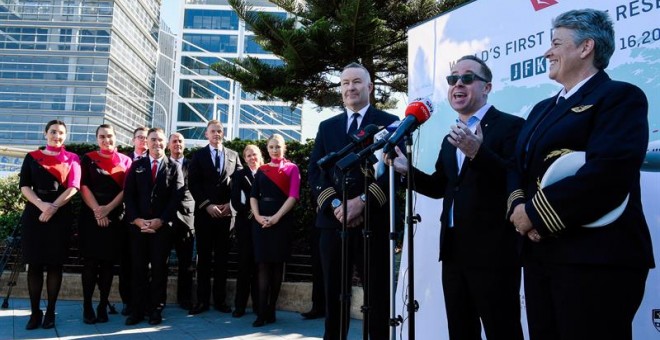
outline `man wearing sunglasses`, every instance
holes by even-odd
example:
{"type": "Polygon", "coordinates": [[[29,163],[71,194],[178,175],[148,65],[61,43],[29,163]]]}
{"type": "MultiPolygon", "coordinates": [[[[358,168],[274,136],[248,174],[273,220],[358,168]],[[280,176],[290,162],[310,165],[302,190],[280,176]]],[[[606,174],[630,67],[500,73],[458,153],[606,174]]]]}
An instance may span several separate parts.
{"type": "Polygon", "coordinates": [[[396,148],[397,156],[394,160],[394,168],[398,172],[412,176],[416,191],[433,198],[444,198],[441,220],[440,255],[442,263],[442,280],[450,339],[481,339],[481,323],[488,339],[523,339],[520,321],[520,266],[517,248],[517,236],[511,225],[505,218],[507,204],[506,199],[506,171],[513,163],[513,151],[516,139],[524,120],[518,117],[501,112],[486,102],[492,87],[492,72],[481,59],[468,55],[458,60],[447,77],[449,103],[458,114],[455,125],[451,125],[449,133],[443,138],[434,173],[430,175],[414,168],[409,173],[405,156],[396,148]]]}

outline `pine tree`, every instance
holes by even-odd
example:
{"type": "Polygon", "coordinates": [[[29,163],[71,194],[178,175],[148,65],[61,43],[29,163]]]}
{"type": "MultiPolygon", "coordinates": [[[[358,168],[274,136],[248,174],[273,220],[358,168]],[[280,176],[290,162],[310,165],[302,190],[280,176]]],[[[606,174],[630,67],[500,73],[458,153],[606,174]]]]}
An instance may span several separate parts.
{"type": "Polygon", "coordinates": [[[321,107],[336,106],[342,104],[337,77],[343,67],[351,62],[359,62],[369,70],[376,89],[370,101],[383,108],[393,107],[396,103],[391,97],[392,92],[407,92],[407,28],[434,17],[446,10],[459,5],[469,0],[448,0],[444,1],[428,0],[269,0],[289,13],[288,17],[277,16],[267,13],[253,11],[248,0],[227,0],[251,31],[255,33],[255,41],[266,50],[271,52],[284,61],[284,65],[272,65],[254,57],[234,60],[235,64],[219,62],[211,67],[221,75],[239,81],[245,91],[257,94],[260,99],[271,100],[276,98],[294,104],[300,104],[306,99],[321,107]]]}

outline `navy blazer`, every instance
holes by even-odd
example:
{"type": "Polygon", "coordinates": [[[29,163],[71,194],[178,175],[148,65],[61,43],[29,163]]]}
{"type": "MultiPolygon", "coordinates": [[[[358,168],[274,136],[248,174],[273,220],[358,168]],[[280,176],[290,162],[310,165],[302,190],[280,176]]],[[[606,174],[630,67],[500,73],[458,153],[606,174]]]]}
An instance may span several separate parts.
{"type": "Polygon", "coordinates": [[[518,203],[524,203],[527,214],[543,239],[538,245],[526,240],[525,253],[540,260],[559,263],[602,264],[652,268],[654,264],[650,235],[642,210],[640,194],[640,168],[644,158],[649,136],[647,99],[643,92],[632,84],[611,80],[604,71],[599,71],[574,94],[561,104],[555,105],[557,96],[541,101],[533,108],[516,143],[516,169],[509,178],[510,205],[509,214],[518,203]],[[552,156],[571,151],[586,151],[586,162],[574,176],[569,176],[540,190],[538,184],[551,162],[552,156]],[[613,223],[599,228],[581,227],[596,220],[619,205],[629,193],[630,198],[623,215],[613,223]]]}
{"type": "MultiPolygon", "coordinates": [[[[338,151],[351,142],[350,136],[346,133],[347,127],[347,113],[343,112],[320,123],[312,153],[309,160],[308,179],[311,189],[312,195],[316,201],[319,210],[317,215],[316,226],[320,228],[338,228],[342,226],[334,215],[330,204],[335,197],[341,199],[342,193],[340,179],[340,173],[333,167],[324,171],[317,166],[316,162],[329,153],[338,151]]],[[[387,176],[382,176],[369,187],[370,201],[370,208],[381,209],[386,208],[387,198],[387,176]]],[[[361,122],[359,128],[363,128],[370,124],[381,126],[387,126],[396,121],[399,117],[377,109],[372,104],[367,111],[361,122]]],[[[357,167],[347,174],[350,183],[347,188],[347,193],[349,200],[363,193],[364,176],[361,170],[357,167]]],[[[374,214],[374,216],[381,216],[384,214],[374,214]]]]}
{"type": "Polygon", "coordinates": [[[224,204],[230,202],[231,188],[231,179],[234,172],[243,168],[237,152],[223,146],[225,156],[222,173],[218,174],[211,157],[211,150],[209,144],[207,146],[198,150],[193,154],[189,169],[189,177],[188,179],[189,189],[194,199],[197,209],[201,210],[210,204],[224,204]]]}
{"type": "MultiPolygon", "coordinates": [[[[182,158],[181,168],[184,179],[184,187],[182,200],[178,206],[177,213],[177,219],[191,230],[194,230],[194,215],[195,203],[191,193],[188,187],[188,176],[190,161],[186,158],[182,158]]],[[[171,162],[176,162],[175,161],[170,158],[171,162]]]]}
{"type": "Polygon", "coordinates": [[[440,250],[440,260],[450,260],[466,265],[519,265],[517,241],[518,237],[514,228],[505,217],[507,194],[506,180],[508,171],[514,166],[514,148],[518,134],[524,122],[522,118],[501,112],[492,106],[486,113],[480,123],[483,135],[483,142],[474,159],[465,158],[459,174],[455,147],[444,136],[435,167],[435,172],[430,175],[414,168],[411,174],[416,191],[427,196],[435,198],[444,198],[441,217],[440,250]],[[454,236],[449,243],[446,236],[449,225],[449,214],[454,203],[454,236]]]}
{"type": "Polygon", "coordinates": [[[252,188],[255,178],[250,168],[246,166],[246,167],[234,173],[234,178],[232,184],[231,204],[238,216],[246,218],[252,218],[250,202],[250,197],[252,188]],[[240,199],[244,197],[245,201],[243,203],[240,199]]]}
{"type": "Polygon", "coordinates": [[[177,207],[183,196],[184,182],[183,175],[179,164],[171,161],[165,156],[158,171],[155,183],[152,180],[151,166],[149,157],[145,157],[133,162],[125,180],[124,197],[124,201],[126,208],[126,219],[129,223],[133,221],[137,218],[149,219],[156,218],[160,218],[165,225],[171,222],[176,215],[177,207]]]}

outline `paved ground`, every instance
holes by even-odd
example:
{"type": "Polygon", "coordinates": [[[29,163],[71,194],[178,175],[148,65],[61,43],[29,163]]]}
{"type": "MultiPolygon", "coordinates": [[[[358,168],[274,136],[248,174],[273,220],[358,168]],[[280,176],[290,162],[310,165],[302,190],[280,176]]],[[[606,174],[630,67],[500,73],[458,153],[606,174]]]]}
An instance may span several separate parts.
{"type": "MultiPolygon", "coordinates": [[[[134,326],[124,326],[125,316],[111,314],[109,323],[89,325],[82,323],[82,301],[58,301],[56,312],[56,326],[52,329],[39,329],[28,331],[24,329],[30,314],[28,299],[9,299],[9,309],[0,309],[0,339],[108,339],[112,340],[127,339],[156,339],[160,340],[199,339],[266,340],[297,339],[321,339],[323,332],[323,319],[313,320],[303,320],[298,313],[277,311],[277,322],[260,328],[255,328],[251,325],[256,317],[250,313],[241,318],[233,318],[228,314],[223,314],[213,310],[194,316],[188,316],[187,312],[175,306],[168,306],[163,313],[163,324],[151,327],[146,321],[134,326]]],[[[352,320],[349,333],[349,340],[362,339],[361,328],[362,324],[360,320],[352,320]]],[[[45,301],[42,301],[42,310],[45,310],[45,301]]]]}

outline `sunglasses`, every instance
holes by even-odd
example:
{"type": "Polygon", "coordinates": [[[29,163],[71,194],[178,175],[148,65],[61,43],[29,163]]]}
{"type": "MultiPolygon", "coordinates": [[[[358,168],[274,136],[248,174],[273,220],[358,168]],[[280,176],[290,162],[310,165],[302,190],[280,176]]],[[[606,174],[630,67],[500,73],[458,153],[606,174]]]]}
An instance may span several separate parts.
{"type": "Polygon", "coordinates": [[[476,80],[480,80],[485,82],[488,83],[489,81],[481,77],[476,74],[470,73],[466,73],[468,74],[458,75],[450,75],[446,77],[446,79],[449,85],[454,86],[458,82],[459,78],[464,85],[468,85],[472,83],[476,80]]]}

